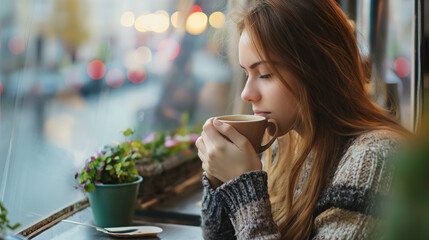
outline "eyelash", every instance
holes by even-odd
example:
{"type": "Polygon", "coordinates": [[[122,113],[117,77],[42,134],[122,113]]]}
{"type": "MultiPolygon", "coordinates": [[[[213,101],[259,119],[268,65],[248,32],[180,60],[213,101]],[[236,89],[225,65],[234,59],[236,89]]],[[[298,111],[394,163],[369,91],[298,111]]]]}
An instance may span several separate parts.
{"type": "MultiPolygon", "coordinates": [[[[264,79],[268,79],[272,77],[272,74],[264,74],[266,75],[262,75],[258,78],[264,79]]],[[[249,77],[250,76],[246,74],[244,80],[247,81],[249,77]]]]}
{"type": "Polygon", "coordinates": [[[271,77],[273,75],[271,74],[264,74],[266,75],[261,75],[260,78],[265,79],[267,79],[271,77]]]}

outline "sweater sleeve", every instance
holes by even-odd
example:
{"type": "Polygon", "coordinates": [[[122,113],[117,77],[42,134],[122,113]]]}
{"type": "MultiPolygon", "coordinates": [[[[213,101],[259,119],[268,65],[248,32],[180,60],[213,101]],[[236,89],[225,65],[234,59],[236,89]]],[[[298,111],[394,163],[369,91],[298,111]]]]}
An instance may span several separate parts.
{"type": "Polygon", "coordinates": [[[378,133],[357,139],[342,158],[330,184],[322,193],[319,198],[315,209],[312,239],[380,239],[378,228],[383,221],[376,214],[382,200],[388,194],[392,179],[393,171],[390,160],[393,153],[397,151],[399,144],[385,134],[378,133]]]}
{"type": "Polygon", "coordinates": [[[202,205],[201,224],[202,230],[203,228],[204,239],[236,239],[234,235],[235,233],[234,229],[228,216],[218,200],[217,201],[216,195],[214,190],[211,186],[207,178],[204,173],[202,181],[203,185],[202,205]]]}
{"type": "Polygon", "coordinates": [[[237,239],[280,239],[278,227],[274,221],[271,210],[271,204],[269,199],[267,181],[267,174],[263,171],[251,171],[227,182],[216,189],[216,194],[225,211],[228,215],[234,228],[237,239]]]}

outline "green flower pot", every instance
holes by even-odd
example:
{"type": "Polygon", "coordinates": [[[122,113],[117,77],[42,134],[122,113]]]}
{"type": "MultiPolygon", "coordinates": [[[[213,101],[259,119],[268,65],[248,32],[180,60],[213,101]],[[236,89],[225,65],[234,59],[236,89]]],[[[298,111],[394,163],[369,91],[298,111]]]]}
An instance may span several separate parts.
{"type": "Polygon", "coordinates": [[[94,221],[95,225],[102,227],[114,227],[131,225],[134,215],[134,211],[135,207],[140,183],[144,179],[139,175],[137,180],[130,183],[95,185],[95,190],[88,193],[94,221]]]}

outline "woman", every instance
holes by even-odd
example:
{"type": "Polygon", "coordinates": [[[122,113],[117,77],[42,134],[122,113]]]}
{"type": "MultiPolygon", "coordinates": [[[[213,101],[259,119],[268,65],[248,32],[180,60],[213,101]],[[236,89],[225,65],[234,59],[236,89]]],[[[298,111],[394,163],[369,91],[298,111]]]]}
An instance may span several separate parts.
{"type": "MultiPolygon", "coordinates": [[[[264,153],[262,162],[247,140],[229,125],[209,118],[204,126],[202,135],[196,142],[204,171],[203,184],[202,228],[207,239],[342,239],[361,239],[374,236],[378,220],[374,213],[376,196],[387,194],[392,175],[388,164],[389,156],[394,153],[406,131],[382,109],[371,102],[365,91],[365,77],[353,31],[345,15],[333,0],[262,0],[246,14],[238,26],[241,35],[239,43],[239,62],[248,77],[241,98],[251,103],[255,114],[275,119],[278,124],[281,137],[276,147],[264,153]]],[[[268,129],[268,134],[272,134],[273,129],[268,129]]]]}

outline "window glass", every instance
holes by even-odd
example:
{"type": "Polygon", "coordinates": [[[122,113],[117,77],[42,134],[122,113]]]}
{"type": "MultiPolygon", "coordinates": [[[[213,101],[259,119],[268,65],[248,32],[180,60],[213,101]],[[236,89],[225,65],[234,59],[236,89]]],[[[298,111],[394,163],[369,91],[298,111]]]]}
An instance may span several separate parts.
{"type": "Polygon", "coordinates": [[[407,0],[380,1],[372,0],[363,0],[361,1],[356,1],[357,13],[356,25],[357,29],[357,36],[361,53],[371,62],[372,70],[370,93],[374,100],[381,106],[389,110],[391,114],[399,120],[408,129],[413,132],[415,116],[414,109],[415,97],[414,95],[415,77],[413,73],[414,65],[414,33],[415,25],[414,20],[415,2],[407,0]]]}
{"type": "Polygon", "coordinates": [[[0,118],[1,122],[0,167],[0,199],[8,209],[10,221],[22,223],[19,231],[71,204],[84,198],[83,192],[72,188],[77,184],[73,174],[82,166],[84,161],[102,145],[117,140],[123,140],[119,131],[132,128],[137,131],[137,137],[143,137],[153,131],[174,129],[178,126],[183,114],[190,114],[190,124],[200,122],[211,116],[227,113],[231,72],[223,45],[218,43],[224,41],[226,1],[124,0],[35,0],[7,0],[1,2],[0,15],[0,118]]]}
{"type": "Polygon", "coordinates": [[[390,3],[389,23],[387,31],[386,62],[387,62],[386,81],[387,86],[391,93],[391,97],[397,104],[398,112],[397,114],[403,125],[413,131],[414,125],[415,112],[414,114],[415,92],[414,87],[416,83],[417,76],[414,76],[414,41],[415,21],[414,23],[415,2],[406,0],[395,0],[390,3]]]}

